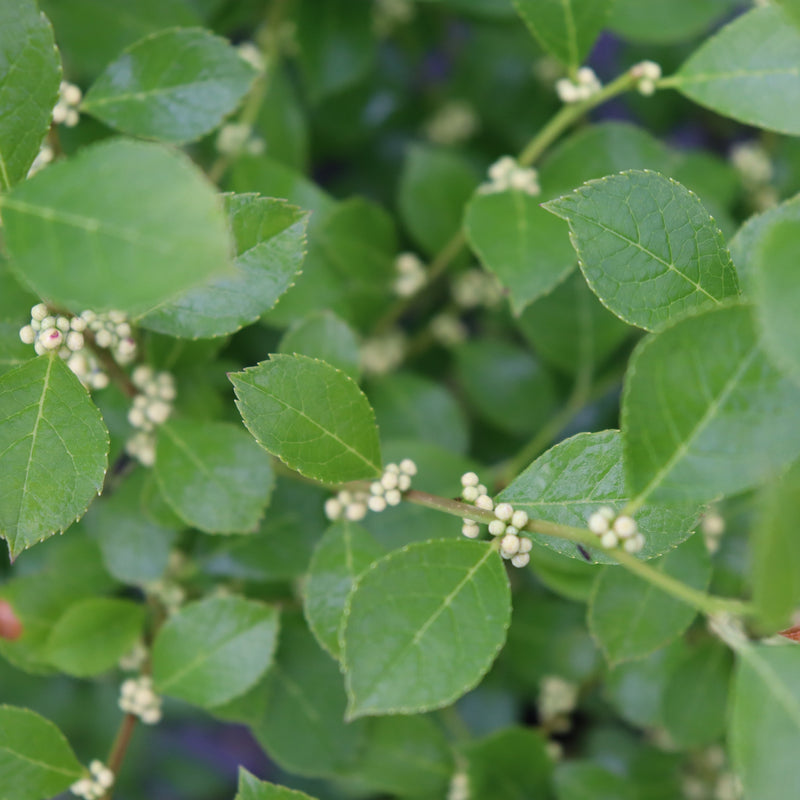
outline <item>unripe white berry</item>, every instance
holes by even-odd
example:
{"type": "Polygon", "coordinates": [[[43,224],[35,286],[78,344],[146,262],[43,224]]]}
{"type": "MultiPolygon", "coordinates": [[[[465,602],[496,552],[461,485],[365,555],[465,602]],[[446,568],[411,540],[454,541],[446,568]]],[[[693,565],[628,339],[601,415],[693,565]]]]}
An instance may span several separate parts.
{"type": "Polygon", "coordinates": [[[507,525],[506,528],[506,533],[509,534],[517,536],[519,532],[517,528],[512,525],[507,525]]]}
{"type": "Polygon", "coordinates": [[[463,488],[462,493],[462,497],[465,501],[469,502],[473,502],[478,498],[479,494],[477,487],[470,485],[468,485],[463,488]]]}
{"type": "Polygon", "coordinates": [[[523,529],[528,522],[528,514],[524,511],[518,510],[513,513],[511,520],[511,524],[518,529],[523,529]]]}
{"type": "Polygon", "coordinates": [[[479,479],[476,473],[472,472],[466,472],[461,477],[461,482],[462,486],[467,487],[477,486],[479,483],[479,479]]]}
{"type": "Polygon", "coordinates": [[[124,312],[117,310],[113,310],[108,312],[107,316],[110,321],[116,325],[120,324],[126,321],[126,316],[124,312]]]}
{"type": "Polygon", "coordinates": [[[86,320],[79,316],[75,316],[70,321],[70,326],[72,330],[79,332],[83,332],[87,327],[86,320]]]}
{"type": "Polygon", "coordinates": [[[384,511],[387,506],[387,503],[384,497],[377,495],[373,495],[368,499],[367,504],[370,510],[374,512],[380,512],[384,511]]]}
{"type": "Polygon", "coordinates": [[[338,499],[343,505],[347,505],[354,501],[353,493],[347,490],[343,490],[338,493],[338,499]]]}
{"type": "Polygon", "coordinates": [[[370,486],[370,491],[372,495],[381,496],[384,494],[385,489],[380,481],[373,481],[370,486]]]}
{"type": "Polygon", "coordinates": [[[399,490],[395,489],[389,489],[385,494],[385,498],[387,505],[394,506],[399,505],[402,499],[402,496],[399,490]]]}
{"type": "Polygon", "coordinates": [[[520,541],[518,537],[514,535],[505,535],[501,541],[500,546],[503,553],[509,556],[516,554],[519,551],[520,541]]]}
{"type": "Polygon", "coordinates": [[[20,339],[23,343],[28,344],[33,344],[36,340],[36,332],[31,325],[26,325],[20,329],[19,334],[20,339]]]}
{"type": "Polygon", "coordinates": [[[131,328],[129,323],[124,322],[116,325],[116,334],[121,338],[125,338],[131,336],[131,328]]]}
{"type": "Polygon", "coordinates": [[[147,365],[139,365],[134,369],[131,377],[134,384],[139,388],[143,388],[153,379],[153,371],[151,367],[147,365]]]}
{"type": "MultiPolygon", "coordinates": [[[[107,387],[109,383],[109,378],[107,374],[101,371],[99,371],[93,374],[91,384],[93,388],[98,389],[103,389],[107,387]]],[[[152,463],[154,463],[154,456],[152,463]]],[[[145,463],[144,461],[141,463],[145,463]]]]}
{"type": "Polygon", "coordinates": [[[142,428],[146,423],[146,418],[144,413],[140,408],[132,407],[128,412],[128,421],[133,427],[142,428]]]}
{"type": "Polygon", "coordinates": [[[89,365],[86,356],[81,352],[76,352],[71,355],[67,361],[67,365],[73,373],[80,377],[86,376],[89,371],[89,365]]]}
{"type": "Polygon", "coordinates": [[[56,319],[56,327],[60,330],[65,333],[70,330],[70,322],[68,318],[64,316],[58,316],[56,319]]]}
{"type": "Polygon", "coordinates": [[[384,489],[388,490],[395,489],[398,484],[398,474],[391,472],[386,471],[381,477],[380,482],[384,488],[384,489]]]}
{"type": "Polygon", "coordinates": [[[102,348],[109,348],[113,343],[113,337],[110,331],[104,328],[99,330],[95,334],[95,340],[98,346],[102,348]]]}
{"type": "Polygon", "coordinates": [[[398,477],[398,481],[397,488],[401,491],[406,491],[410,489],[411,485],[411,477],[406,474],[402,474],[398,477]]]}
{"type": "Polygon", "coordinates": [[[68,333],[65,341],[67,348],[74,352],[81,350],[84,346],[84,338],[82,333],[73,330],[68,333]]]}
{"type": "Polygon", "coordinates": [[[518,553],[511,558],[511,562],[514,567],[521,568],[527,566],[530,561],[530,555],[527,553],[518,553]]]}
{"type": "Polygon", "coordinates": [[[362,502],[353,502],[346,507],[345,514],[346,518],[351,521],[360,521],[366,516],[367,510],[366,504],[362,502]]]}
{"type": "Polygon", "coordinates": [[[519,553],[529,553],[532,549],[532,541],[526,537],[520,537],[519,542],[519,553]]]}
{"type": "Polygon", "coordinates": [[[636,553],[641,551],[645,544],[645,540],[641,533],[638,533],[625,541],[623,546],[626,551],[630,553],[636,553]]]}
{"type": "Polygon", "coordinates": [[[474,502],[477,507],[490,512],[493,508],[493,501],[489,496],[485,494],[481,494],[476,498],[474,502]]]}
{"type": "Polygon", "coordinates": [[[399,474],[400,471],[398,465],[394,463],[390,463],[386,465],[386,466],[384,471],[390,473],[399,474]]]}
{"type": "Polygon", "coordinates": [[[494,510],[495,515],[498,520],[509,521],[514,514],[513,507],[508,503],[503,502],[498,504],[494,510]]]}
{"type": "Polygon", "coordinates": [[[608,531],[602,535],[601,540],[601,544],[604,548],[608,549],[612,549],[618,546],[619,541],[617,535],[612,531],[608,531]]]}
{"type": "Polygon", "coordinates": [[[335,520],[341,516],[342,512],[342,505],[338,499],[334,498],[330,498],[325,501],[324,508],[325,514],[328,519],[335,520]]]}
{"type": "Polygon", "coordinates": [[[47,306],[43,303],[39,303],[31,308],[31,315],[32,319],[39,321],[45,319],[48,315],[48,311],[47,306]]]}
{"type": "Polygon", "coordinates": [[[474,523],[469,523],[465,522],[462,526],[462,534],[469,538],[477,538],[479,534],[480,530],[479,526],[474,523]]]}
{"type": "Polygon", "coordinates": [[[589,530],[596,535],[601,536],[609,531],[610,527],[610,522],[606,516],[600,511],[596,511],[589,516],[587,524],[589,530]]]}
{"type": "Polygon", "coordinates": [[[488,494],[488,490],[486,486],[482,484],[478,484],[477,488],[479,496],[480,495],[484,495],[488,494]]]}
{"type": "Polygon", "coordinates": [[[46,348],[43,345],[41,341],[37,339],[34,344],[34,350],[37,355],[42,355],[47,352],[46,348]]]}
{"type": "Polygon", "coordinates": [[[151,421],[157,424],[163,424],[171,414],[171,406],[163,401],[158,400],[148,405],[146,414],[151,421]]]}
{"type": "Polygon", "coordinates": [[[626,515],[620,515],[615,521],[613,525],[614,532],[622,539],[628,539],[637,533],[638,529],[637,525],[634,519],[626,515]]]}
{"type": "Polygon", "coordinates": [[[62,333],[56,328],[50,328],[45,330],[40,334],[39,341],[46,350],[54,350],[60,347],[64,338],[62,333]]]}
{"type": "Polygon", "coordinates": [[[157,724],[162,719],[162,713],[159,708],[153,707],[145,710],[139,715],[142,722],[149,725],[157,724]]]}
{"type": "Polygon", "coordinates": [[[412,459],[406,458],[401,461],[399,465],[400,471],[405,474],[412,477],[416,475],[418,470],[416,464],[412,459]]]}
{"type": "Polygon", "coordinates": [[[499,536],[505,534],[506,530],[506,524],[501,520],[496,519],[490,522],[488,526],[489,533],[493,536],[499,536]]]}

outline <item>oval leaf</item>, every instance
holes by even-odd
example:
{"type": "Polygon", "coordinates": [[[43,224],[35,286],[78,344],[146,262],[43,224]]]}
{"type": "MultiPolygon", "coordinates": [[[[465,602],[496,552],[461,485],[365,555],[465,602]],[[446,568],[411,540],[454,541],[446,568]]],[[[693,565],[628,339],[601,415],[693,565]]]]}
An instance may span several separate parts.
{"type": "Polygon", "coordinates": [[[214,275],[230,272],[231,244],[227,225],[217,193],[186,156],[156,144],[117,139],[84,148],[75,158],[55,163],[0,198],[3,217],[5,242],[19,278],[41,297],[77,312],[90,308],[96,311],[118,309],[135,316],[214,275]]]}
{"type": "Polygon", "coordinates": [[[626,322],[653,331],[686,311],[702,306],[718,304],[724,299],[738,294],[738,279],[721,233],[696,196],[678,183],[655,172],[632,170],[589,182],[572,193],[544,204],[544,208],[569,222],[572,241],[588,283],[605,305],[626,322]]]}
{"type": "Polygon", "coordinates": [[[260,780],[240,766],[239,771],[238,791],[234,800],[315,800],[307,794],[260,780]]]}
{"type": "MultiPolygon", "coordinates": [[[[588,624],[593,635],[612,664],[645,656],[677,638],[691,623],[697,613],[694,608],[665,593],[636,575],[617,567],[605,569],[598,575],[588,609],[588,624]]],[[[674,550],[652,562],[653,568],[699,590],[706,590],[711,574],[710,558],[702,537],[694,536],[674,550]]]]}
{"type": "Polygon", "coordinates": [[[52,110],[57,100],[61,70],[51,25],[45,16],[39,12],[35,0],[20,0],[0,4],[0,190],[7,189],[25,177],[39,150],[40,145],[50,125],[52,110]]]}
{"type": "Polygon", "coordinates": [[[24,549],[54,533],[63,531],[84,513],[91,500],[101,489],[106,471],[109,437],[100,413],[77,378],[57,355],[43,355],[3,375],[0,380],[0,466],[5,477],[0,512],[0,533],[7,541],[12,558],[24,549]]]}
{"type": "Polygon", "coordinates": [[[194,338],[214,337],[232,333],[255,321],[273,306],[299,273],[305,253],[305,236],[308,214],[283,201],[251,194],[223,196],[236,246],[233,275],[214,279],[207,284],[190,290],[176,299],[168,301],[141,319],[141,326],[172,336],[194,338]]]}
{"type": "Polygon", "coordinates": [[[348,601],[342,635],[342,661],[349,701],[347,717],[403,713],[416,713],[445,706],[476,685],[489,668],[505,640],[510,618],[510,591],[506,574],[498,554],[486,543],[450,540],[420,542],[398,550],[378,561],[359,578],[348,601]]]}
{"type": "Polygon", "coordinates": [[[622,426],[627,484],[636,507],[649,498],[660,501],[689,500],[702,502],[753,487],[800,455],[800,431],[796,423],[800,389],[771,366],[759,345],[749,307],[734,305],[692,316],[641,343],[631,360],[622,399],[622,426]]]}
{"type": "Polygon", "coordinates": [[[321,481],[338,483],[376,476],[381,472],[380,450],[374,414],[366,398],[352,379],[344,373],[323,362],[303,356],[272,355],[270,360],[229,376],[236,392],[237,406],[248,429],[262,446],[300,473],[321,481]]]}
{"type": "Polygon", "coordinates": [[[4,797],[20,800],[40,800],[44,797],[52,797],[67,789],[71,784],[82,776],[83,771],[64,735],[52,722],[27,709],[3,705],[0,709],[0,786],[4,797]]]}
{"type": "Polygon", "coordinates": [[[159,31],[135,42],[104,70],[87,93],[81,108],[110,126],[129,134],[176,143],[192,141],[211,131],[239,104],[256,76],[256,71],[223,39],[200,29],[173,29],[159,31]]]}
{"type": "Polygon", "coordinates": [[[269,456],[237,425],[220,422],[175,420],[161,427],[158,440],[155,470],[160,488],[169,505],[188,524],[208,533],[248,533],[256,530],[267,505],[275,481],[269,456]]]}
{"type": "MultiPolygon", "coordinates": [[[[535,461],[498,495],[497,500],[527,511],[530,517],[586,529],[588,517],[602,505],[607,505],[620,512],[628,502],[624,482],[622,437],[619,431],[610,430],[601,432],[577,434],[553,447],[535,461]]],[[[646,544],[641,554],[643,558],[651,558],[670,550],[689,536],[696,521],[696,506],[688,504],[674,504],[669,506],[653,505],[641,509],[636,518],[639,529],[644,535],[646,544]]],[[[583,558],[573,543],[553,537],[530,533],[533,542],[575,559],[583,558]]],[[[595,563],[618,563],[598,547],[590,552],[595,563]]]]}
{"type": "Polygon", "coordinates": [[[347,598],[358,576],[368,568],[370,564],[384,554],[384,550],[367,530],[353,522],[343,521],[330,527],[319,541],[311,560],[304,592],[304,611],[310,627],[320,644],[337,659],[340,653],[338,638],[347,598]]]}
{"type": "Polygon", "coordinates": [[[130,601],[110,598],[91,598],[72,605],[55,624],[49,635],[46,647],[46,654],[49,661],[62,672],[80,677],[85,677],[99,674],[115,666],[121,657],[128,653],[140,638],[145,620],[145,611],[142,605],[130,601]]]}
{"type": "Polygon", "coordinates": [[[278,614],[275,609],[262,603],[237,597],[213,597],[186,606],[168,620],[160,630],[153,645],[152,658],[154,684],[157,691],[206,708],[219,705],[245,692],[259,680],[272,661],[278,630],[278,614]]]}
{"type": "Polygon", "coordinates": [[[800,75],[797,66],[800,56],[800,31],[779,8],[769,6],[755,9],[739,17],[705,42],[667,83],[694,101],[719,113],[750,125],[793,135],[800,135],[800,75]]]}

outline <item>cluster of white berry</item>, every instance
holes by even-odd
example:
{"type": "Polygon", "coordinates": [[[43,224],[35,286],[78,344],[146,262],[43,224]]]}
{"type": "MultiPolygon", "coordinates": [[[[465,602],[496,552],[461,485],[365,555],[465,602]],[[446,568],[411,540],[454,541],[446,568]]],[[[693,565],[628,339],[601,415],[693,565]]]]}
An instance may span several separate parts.
{"type": "Polygon", "coordinates": [[[43,142],[39,151],[29,169],[27,175],[28,178],[35,174],[53,161],[55,154],[54,150],[47,142],[43,142]]]}
{"type": "Polygon", "coordinates": [[[98,800],[103,797],[114,784],[114,775],[112,771],[99,760],[93,760],[89,766],[89,770],[91,777],[82,778],[71,785],[70,792],[87,800],[98,800]]]}
{"type": "Polygon", "coordinates": [[[398,255],[394,263],[397,275],[392,285],[393,290],[399,297],[408,297],[413,295],[426,283],[427,277],[423,262],[414,253],[406,252],[398,255]]]}
{"type": "Polygon", "coordinates": [[[616,548],[621,542],[625,550],[630,553],[637,553],[644,547],[645,539],[639,531],[635,520],[627,515],[618,515],[610,506],[603,506],[590,515],[587,522],[588,529],[600,538],[600,543],[603,548],[610,549],[616,548]]]}
{"type": "Polygon", "coordinates": [[[645,60],[635,65],[631,68],[630,73],[637,81],[637,89],[642,95],[649,96],[655,92],[657,81],[662,77],[662,70],[659,64],[649,60],[645,60]]]}
{"type": "Polygon", "coordinates": [[[725,519],[713,508],[706,511],[701,518],[701,528],[706,546],[710,554],[714,554],[718,551],[722,537],[725,531],[725,519]]]}
{"type": "Polygon", "coordinates": [[[182,586],[176,581],[167,578],[146,582],[142,587],[148,596],[156,599],[164,608],[169,616],[175,614],[182,606],[186,598],[186,593],[182,586]]]}
{"type": "Polygon", "coordinates": [[[404,333],[397,328],[381,335],[370,338],[362,344],[359,354],[361,368],[366,374],[379,375],[390,373],[402,364],[406,351],[406,338],[404,333]]]}
{"type": "Polygon", "coordinates": [[[86,321],[88,328],[92,333],[96,343],[99,347],[110,350],[116,362],[123,365],[131,363],[135,359],[137,350],[136,342],[132,335],[132,329],[127,317],[123,312],[114,310],[104,313],[96,313],[92,311],[83,311],[81,317],[86,321]]]}
{"type": "Polygon", "coordinates": [[[121,710],[139,717],[142,722],[149,725],[157,724],[162,719],[161,698],[152,690],[152,679],[148,676],[141,676],[137,678],[131,678],[124,681],[121,686],[120,697],[118,703],[121,710]]]}
{"type": "MultiPolygon", "coordinates": [[[[532,545],[531,539],[518,535],[528,522],[528,514],[521,510],[516,510],[508,503],[500,503],[495,507],[485,485],[480,484],[478,476],[472,471],[461,476],[462,492],[462,499],[485,511],[494,511],[495,518],[488,525],[489,534],[495,537],[500,537],[500,554],[505,560],[510,560],[513,566],[521,568],[529,564],[532,545]]],[[[462,534],[468,538],[477,538],[480,531],[478,523],[474,520],[465,517],[462,526],[462,534]]]]}
{"type": "Polygon", "coordinates": [[[480,269],[467,269],[454,278],[451,287],[451,293],[455,304],[466,310],[482,306],[490,308],[497,306],[503,299],[503,289],[495,276],[480,269]]]}
{"type": "Polygon", "coordinates": [[[55,350],[86,387],[93,389],[104,389],[108,384],[109,380],[96,358],[86,346],[85,333],[88,326],[88,316],[93,312],[85,312],[79,316],[69,317],[62,315],[52,315],[44,303],[39,303],[31,308],[31,322],[21,328],[19,334],[21,341],[27,344],[33,344],[35,352],[39,355],[55,350]]]}
{"type": "Polygon", "coordinates": [[[59,88],[59,98],[52,112],[52,119],[55,124],[63,124],[68,127],[73,127],[77,125],[79,120],[79,113],[78,108],[82,99],[82,93],[79,87],[74,84],[65,81],[61,81],[59,88]]]}
{"type": "Polygon", "coordinates": [[[466,326],[456,314],[445,311],[438,314],[431,319],[429,326],[430,332],[436,341],[445,347],[453,347],[459,345],[467,339],[468,335],[468,330],[466,326]]]}
{"type": "Polygon", "coordinates": [[[262,52],[256,44],[250,41],[245,41],[237,45],[236,49],[240,57],[259,72],[264,72],[266,68],[266,61],[262,52]]]}
{"type": "Polygon", "coordinates": [[[402,493],[411,488],[411,480],[417,473],[417,466],[413,460],[405,458],[399,464],[391,463],[386,465],[380,479],[371,483],[369,491],[342,490],[334,497],[327,500],[324,507],[326,516],[333,521],[343,518],[353,521],[358,521],[364,518],[369,510],[376,512],[384,511],[389,506],[396,506],[402,501],[402,493]]]}
{"type": "Polygon", "coordinates": [[[586,101],[601,91],[602,85],[593,70],[588,67],[582,67],[577,70],[575,81],[565,77],[556,81],[555,88],[560,100],[568,104],[586,101]]]}
{"type": "Polygon", "coordinates": [[[429,140],[437,144],[451,146],[465,141],[472,137],[478,128],[478,118],[473,108],[469,103],[458,100],[453,100],[443,105],[425,124],[425,132],[429,140]]]}
{"type": "Polygon", "coordinates": [[[139,671],[146,661],[148,656],[148,651],[142,640],[135,644],[131,650],[119,659],[118,664],[119,669],[130,672],[139,671]]]}
{"type": "Polygon", "coordinates": [[[770,184],[774,177],[774,167],[769,155],[763,146],[757,141],[739,142],[731,148],[730,155],[731,162],[741,177],[743,183],[748,192],[750,201],[757,211],[762,211],[775,205],[780,201],[775,187],[770,184]]]}
{"type": "Polygon", "coordinates": [[[252,126],[246,123],[232,122],[221,126],[218,132],[215,143],[216,150],[222,155],[235,156],[242,154],[257,156],[263,154],[266,149],[266,143],[262,138],[253,135],[252,126]]]}
{"type": "Polygon", "coordinates": [[[522,167],[512,156],[502,156],[489,167],[488,173],[489,181],[481,185],[478,190],[481,194],[489,194],[514,189],[535,196],[540,194],[541,190],[538,180],[538,172],[532,168],[522,167]]]}
{"type": "Polygon", "coordinates": [[[133,383],[141,392],[134,397],[132,406],[128,413],[128,421],[137,431],[126,443],[126,453],[138,459],[144,466],[152,466],[155,462],[155,429],[168,419],[172,412],[176,391],[173,376],[167,372],[156,373],[150,366],[141,365],[135,368],[131,377],[133,383]]]}
{"type": "Polygon", "coordinates": [[[548,675],[542,678],[539,685],[538,712],[541,721],[549,731],[557,733],[565,732],[570,728],[569,715],[576,707],[578,698],[578,686],[574,683],[566,680],[560,676],[548,675]]]}

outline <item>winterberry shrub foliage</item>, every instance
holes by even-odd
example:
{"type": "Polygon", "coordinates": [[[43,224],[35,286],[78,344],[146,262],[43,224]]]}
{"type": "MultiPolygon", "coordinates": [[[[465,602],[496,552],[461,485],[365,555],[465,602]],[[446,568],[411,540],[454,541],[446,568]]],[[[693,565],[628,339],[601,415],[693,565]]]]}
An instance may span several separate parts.
{"type": "Polygon", "coordinates": [[[800,2],[723,0],[44,0],[0,0],[0,534],[7,545],[0,577],[0,799],[37,800],[67,793],[84,798],[516,800],[783,800],[800,796],[800,273],[800,2]]]}

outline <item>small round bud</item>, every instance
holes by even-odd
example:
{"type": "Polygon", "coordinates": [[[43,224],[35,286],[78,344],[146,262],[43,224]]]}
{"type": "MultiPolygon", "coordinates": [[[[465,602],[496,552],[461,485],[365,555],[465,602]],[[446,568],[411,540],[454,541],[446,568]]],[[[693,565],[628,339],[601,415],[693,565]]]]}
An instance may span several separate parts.
{"type": "Polygon", "coordinates": [[[614,532],[622,539],[628,539],[637,533],[638,529],[635,520],[629,516],[625,515],[621,515],[614,521],[613,528],[614,532]]]}
{"type": "Polygon", "coordinates": [[[528,515],[525,511],[518,510],[514,512],[511,518],[511,524],[518,529],[523,529],[529,520],[528,515]]]}
{"type": "Polygon", "coordinates": [[[630,553],[637,553],[641,551],[645,544],[645,540],[641,533],[637,533],[632,537],[626,540],[623,545],[625,550],[630,553]]]}
{"type": "Polygon", "coordinates": [[[46,350],[54,350],[60,347],[64,338],[62,332],[55,328],[50,328],[43,331],[40,335],[38,340],[46,350]]]}
{"type": "Polygon", "coordinates": [[[511,558],[511,562],[514,567],[521,568],[527,566],[530,561],[530,555],[527,553],[518,553],[511,558]]]}
{"type": "Polygon", "coordinates": [[[413,477],[417,474],[417,466],[413,460],[407,458],[400,461],[399,468],[401,472],[413,477]]]}
{"type": "Polygon", "coordinates": [[[601,546],[607,549],[612,549],[616,547],[619,543],[617,535],[612,531],[608,531],[601,536],[601,546]]]}
{"type": "Polygon", "coordinates": [[[501,520],[496,519],[490,522],[488,526],[489,533],[493,536],[497,536],[504,535],[506,531],[506,524],[501,520]]]}
{"type": "Polygon", "coordinates": [[[23,343],[28,344],[33,344],[36,340],[36,332],[31,325],[25,325],[20,329],[19,334],[20,339],[23,343]]]}
{"type": "Polygon", "coordinates": [[[98,346],[102,348],[109,348],[113,343],[113,337],[110,331],[104,328],[99,330],[95,334],[95,340],[98,346]]]}
{"type": "Polygon", "coordinates": [[[608,518],[600,511],[596,511],[590,515],[587,524],[590,531],[596,535],[601,536],[610,530],[610,524],[608,518]]]}
{"type": "Polygon", "coordinates": [[[508,555],[514,555],[519,551],[520,541],[518,537],[514,535],[505,535],[501,541],[500,545],[502,552],[508,555]]]}
{"type": "Polygon", "coordinates": [[[474,523],[469,523],[465,522],[462,526],[462,534],[468,538],[472,538],[473,539],[478,537],[480,530],[479,526],[473,522],[474,523]]]}
{"type": "Polygon", "coordinates": [[[397,464],[393,463],[386,464],[386,466],[384,471],[390,473],[399,474],[400,470],[397,464]]]}
{"type": "Polygon", "coordinates": [[[509,521],[513,515],[514,511],[512,506],[508,503],[499,503],[494,510],[495,515],[498,520],[509,521]]]}
{"type": "Polygon", "coordinates": [[[394,472],[385,471],[380,480],[381,485],[387,490],[395,489],[398,484],[398,474],[394,472]]]}
{"type": "Polygon", "coordinates": [[[384,511],[387,506],[387,503],[384,497],[377,495],[373,495],[368,499],[367,504],[370,510],[374,512],[380,512],[384,511]]]}
{"type": "Polygon", "coordinates": [[[362,502],[353,502],[348,505],[345,510],[345,515],[348,520],[353,521],[360,521],[366,516],[367,510],[367,505],[362,502]]]}
{"type": "Polygon", "coordinates": [[[463,488],[462,493],[462,497],[465,501],[469,502],[473,502],[478,498],[479,494],[477,487],[470,485],[468,485],[463,488]]]}
{"type": "Polygon", "coordinates": [[[476,473],[472,472],[466,472],[461,477],[461,483],[463,487],[473,486],[477,487],[479,483],[479,479],[476,473]]]}
{"type": "Polygon", "coordinates": [[[380,481],[373,481],[370,486],[370,491],[372,495],[381,496],[384,494],[385,489],[380,481]]]}
{"type": "Polygon", "coordinates": [[[519,532],[517,528],[512,525],[507,525],[506,528],[506,533],[512,535],[518,535],[519,532]]]}
{"type": "Polygon", "coordinates": [[[80,352],[75,352],[68,358],[67,365],[71,371],[79,377],[85,376],[89,371],[89,364],[85,355],[80,352]]]}
{"type": "Polygon", "coordinates": [[[86,329],[87,325],[85,320],[80,316],[75,316],[70,321],[70,325],[71,329],[78,332],[82,332],[86,329]]]}
{"type": "Polygon", "coordinates": [[[398,481],[397,488],[401,491],[408,491],[411,487],[411,477],[406,474],[402,474],[398,477],[398,481]]]}
{"type": "Polygon", "coordinates": [[[139,388],[144,388],[153,378],[153,371],[151,367],[147,365],[138,365],[133,371],[131,378],[133,383],[139,388]]]}
{"type": "Polygon", "coordinates": [[[34,344],[34,350],[37,355],[41,355],[48,351],[44,348],[43,344],[37,339],[34,344]]]}
{"type": "Polygon", "coordinates": [[[489,511],[493,510],[493,501],[489,496],[485,494],[481,494],[474,500],[476,507],[489,511]]]}
{"type": "MultiPolygon", "coordinates": [[[[92,387],[99,390],[106,388],[109,384],[109,378],[107,374],[99,370],[92,375],[92,387]]],[[[152,463],[154,463],[154,456],[152,463]]]]}
{"type": "Polygon", "coordinates": [[[522,553],[529,553],[532,549],[532,541],[526,537],[520,537],[519,552],[522,553]]]}
{"type": "Polygon", "coordinates": [[[68,318],[64,316],[57,316],[55,328],[56,327],[60,330],[65,333],[70,330],[70,322],[68,318]]]}
{"type": "Polygon", "coordinates": [[[67,347],[70,350],[74,352],[81,350],[84,346],[84,338],[82,333],[77,331],[72,330],[67,334],[65,342],[67,347]]]}
{"type": "Polygon", "coordinates": [[[334,520],[339,519],[342,513],[342,505],[338,499],[334,498],[330,498],[325,501],[324,508],[325,514],[328,519],[334,520]]]}
{"type": "Polygon", "coordinates": [[[163,424],[171,414],[171,406],[163,401],[158,400],[148,405],[146,414],[151,421],[157,424],[163,424]]]}
{"type": "Polygon", "coordinates": [[[482,484],[478,484],[477,488],[478,492],[479,495],[483,495],[488,494],[488,490],[486,486],[482,484]]]}
{"type": "Polygon", "coordinates": [[[39,303],[31,308],[31,318],[35,320],[40,321],[44,319],[48,316],[48,311],[47,306],[43,303],[39,303]]]}
{"type": "Polygon", "coordinates": [[[399,490],[395,489],[389,489],[385,494],[385,498],[387,505],[394,506],[399,505],[402,499],[402,496],[399,490]]]}
{"type": "Polygon", "coordinates": [[[127,417],[129,422],[133,427],[142,428],[147,422],[144,412],[140,408],[132,407],[129,411],[127,417]]]}

